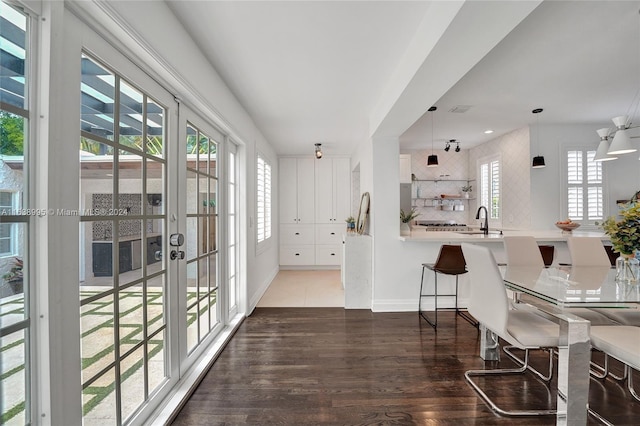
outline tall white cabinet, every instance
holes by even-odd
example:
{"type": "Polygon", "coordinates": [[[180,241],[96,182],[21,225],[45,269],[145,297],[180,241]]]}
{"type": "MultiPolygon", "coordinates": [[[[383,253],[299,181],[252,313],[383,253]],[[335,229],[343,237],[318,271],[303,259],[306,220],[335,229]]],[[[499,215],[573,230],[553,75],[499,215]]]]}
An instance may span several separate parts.
{"type": "Polygon", "coordinates": [[[346,229],[345,219],[349,216],[350,190],[350,163],[348,158],[333,157],[324,157],[318,160],[313,157],[282,157],[279,164],[280,234],[280,265],[285,266],[339,266],[341,262],[342,237],[346,229]]]}

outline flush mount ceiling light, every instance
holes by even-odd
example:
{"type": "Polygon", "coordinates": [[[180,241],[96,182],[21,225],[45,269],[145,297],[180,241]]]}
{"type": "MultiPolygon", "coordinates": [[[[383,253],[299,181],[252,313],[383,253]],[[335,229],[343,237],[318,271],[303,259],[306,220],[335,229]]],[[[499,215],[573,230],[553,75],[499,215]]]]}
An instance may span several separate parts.
{"type": "Polygon", "coordinates": [[[597,162],[602,161],[608,161],[617,159],[618,157],[607,154],[609,147],[609,135],[610,129],[608,128],[597,129],[597,132],[601,139],[599,144],[595,155],[593,161],[597,162]]]}
{"type": "MultiPolygon", "coordinates": [[[[431,155],[428,156],[427,163],[427,167],[434,167],[438,166],[438,157],[433,152],[433,145],[434,139],[433,134],[434,136],[433,114],[431,114],[431,152],[432,150],[431,155]]],[[[428,109],[428,111],[433,113],[438,108],[434,106],[433,106],[428,109]]]]}
{"type": "MultiPolygon", "coordinates": [[[[536,138],[536,150],[539,150],[539,143],[540,133],[539,118],[538,114],[544,110],[541,108],[537,108],[531,111],[533,112],[531,113],[536,114],[537,133],[536,138]]],[[[532,163],[532,168],[542,168],[546,167],[544,156],[540,155],[536,155],[538,156],[534,156],[532,163]]]]}
{"type": "Polygon", "coordinates": [[[315,143],[315,155],[316,159],[321,159],[323,155],[323,153],[321,147],[321,143],[315,143]]]}

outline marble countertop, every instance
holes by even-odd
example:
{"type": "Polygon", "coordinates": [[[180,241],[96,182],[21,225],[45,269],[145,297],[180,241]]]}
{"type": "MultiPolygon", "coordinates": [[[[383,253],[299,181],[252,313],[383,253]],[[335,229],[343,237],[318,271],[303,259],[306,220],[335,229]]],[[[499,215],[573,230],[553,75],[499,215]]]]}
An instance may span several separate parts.
{"type": "Polygon", "coordinates": [[[413,228],[410,236],[398,236],[401,241],[433,242],[440,243],[449,243],[459,244],[463,242],[497,242],[502,243],[504,236],[533,236],[537,241],[554,242],[565,242],[569,236],[584,237],[595,237],[600,238],[604,241],[608,241],[609,237],[605,233],[594,231],[574,231],[571,233],[564,233],[559,230],[503,230],[501,235],[499,230],[491,230],[488,236],[477,230],[471,231],[467,233],[463,232],[441,231],[427,231],[422,228],[413,228]]]}

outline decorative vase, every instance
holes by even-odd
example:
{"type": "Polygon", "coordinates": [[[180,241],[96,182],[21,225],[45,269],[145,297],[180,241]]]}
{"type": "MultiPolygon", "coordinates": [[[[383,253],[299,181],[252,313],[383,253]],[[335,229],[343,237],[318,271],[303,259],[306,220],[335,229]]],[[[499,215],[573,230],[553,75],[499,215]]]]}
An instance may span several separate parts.
{"type": "Polygon", "coordinates": [[[410,227],[408,223],[402,222],[401,221],[400,228],[400,235],[403,236],[409,236],[411,231],[410,232],[410,227]]]}
{"type": "Polygon", "coordinates": [[[638,284],[638,280],[640,272],[640,261],[635,258],[633,254],[621,254],[616,260],[616,276],[615,278],[616,282],[620,282],[628,284],[638,284]]]}
{"type": "Polygon", "coordinates": [[[464,192],[463,196],[464,196],[465,199],[468,199],[470,197],[470,193],[468,192],[464,192]]]}

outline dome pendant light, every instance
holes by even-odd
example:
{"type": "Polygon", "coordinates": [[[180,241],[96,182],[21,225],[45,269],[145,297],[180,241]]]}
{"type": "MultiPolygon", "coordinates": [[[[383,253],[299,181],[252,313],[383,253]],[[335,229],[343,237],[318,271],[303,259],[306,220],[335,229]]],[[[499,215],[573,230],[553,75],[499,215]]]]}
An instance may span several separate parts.
{"type": "Polygon", "coordinates": [[[629,153],[637,151],[637,150],[632,144],[626,129],[627,127],[628,116],[622,116],[616,117],[612,119],[617,128],[611,144],[607,153],[609,155],[616,155],[629,153]]]}
{"type": "MultiPolygon", "coordinates": [[[[532,163],[532,168],[542,168],[546,167],[544,156],[540,155],[536,155],[538,156],[534,156],[532,163]]],[[[531,111],[536,115],[537,132],[536,139],[536,147],[539,151],[539,137],[540,131],[539,122],[539,118],[538,114],[544,110],[542,108],[538,108],[531,111]]]]}
{"type": "MultiPolygon", "coordinates": [[[[434,144],[433,136],[434,132],[433,123],[433,114],[431,114],[431,139],[432,151],[431,155],[428,156],[427,163],[427,167],[434,167],[438,166],[438,156],[433,154],[433,142],[434,144]]],[[[433,106],[428,109],[429,112],[433,112],[438,108],[434,106],[433,106]]]]}
{"type": "Polygon", "coordinates": [[[619,157],[608,155],[607,152],[609,149],[609,142],[608,138],[610,129],[608,128],[597,129],[597,132],[601,139],[599,144],[595,155],[593,161],[596,162],[608,161],[617,159],[619,157]]]}

